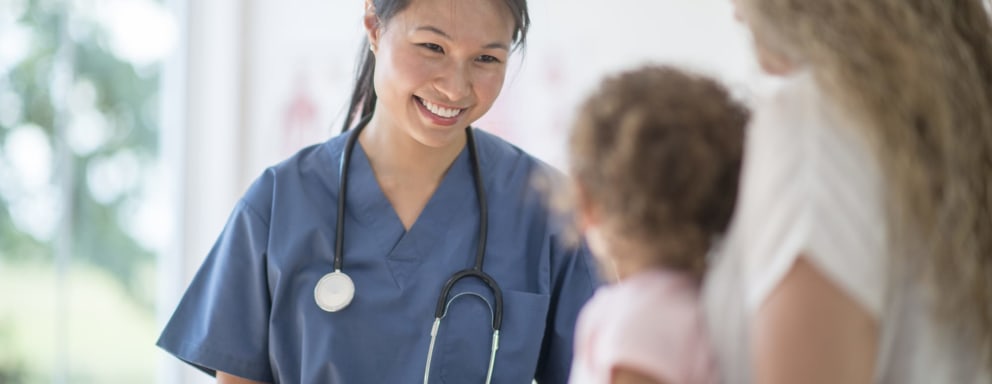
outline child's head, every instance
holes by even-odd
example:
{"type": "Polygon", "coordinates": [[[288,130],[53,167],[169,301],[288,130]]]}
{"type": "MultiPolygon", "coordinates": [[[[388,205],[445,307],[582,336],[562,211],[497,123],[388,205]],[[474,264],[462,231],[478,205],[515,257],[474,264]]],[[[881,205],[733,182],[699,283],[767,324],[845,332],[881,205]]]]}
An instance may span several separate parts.
{"type": "Polygon", "coordinates": [[[599,256],[617,260],[627,257],[647,257],[651,260],[638,260],[635,264],[667,267],[700,276],[705,268],[705,256],[714,238],[726,230],[734,207],[741,161],[744,129],[750,114],[745,107],[737,103],[721,85],[711,79],[663,66],[648,66],[607,78],[581,107],[570,140],[570,169],[574,183],[582,231],[596,229],[604,239],[605,250],[593,248],[594,252],[608,254],[599,256]],[[638,252],[627,252],[635,246],[638,252]]]}

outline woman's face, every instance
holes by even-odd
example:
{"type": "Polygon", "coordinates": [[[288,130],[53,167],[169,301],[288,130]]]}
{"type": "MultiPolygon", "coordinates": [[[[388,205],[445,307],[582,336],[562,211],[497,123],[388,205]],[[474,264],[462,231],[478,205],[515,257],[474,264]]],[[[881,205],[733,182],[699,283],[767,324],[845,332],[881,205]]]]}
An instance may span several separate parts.
{"type": "Polygon", "coordinates": [[[421,144],[432,147],[442,147],[462,143],[464,128],[481,117],[491,108],[503,85],[515,25],[513,17],[503,0],[413,0],[408,7],[388,20],[380,21],[371,10],[366,13],[365,23],[376,59],[374,84],[378,99],[375,115],[376,123],[404,132],[421,144]]]}

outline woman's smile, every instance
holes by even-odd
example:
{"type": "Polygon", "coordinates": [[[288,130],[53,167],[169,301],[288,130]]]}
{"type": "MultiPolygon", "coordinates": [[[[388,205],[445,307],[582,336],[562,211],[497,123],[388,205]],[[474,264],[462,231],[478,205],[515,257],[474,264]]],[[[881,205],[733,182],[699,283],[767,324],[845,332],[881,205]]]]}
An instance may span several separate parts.
{"type": "Polygon", "coordinates": [[[415,102],[422,114],[431,122],[438,125],[449,126],[458,122],[459,118],[467,108],[460,108],[436,103],[414,95],[415,102]]]}

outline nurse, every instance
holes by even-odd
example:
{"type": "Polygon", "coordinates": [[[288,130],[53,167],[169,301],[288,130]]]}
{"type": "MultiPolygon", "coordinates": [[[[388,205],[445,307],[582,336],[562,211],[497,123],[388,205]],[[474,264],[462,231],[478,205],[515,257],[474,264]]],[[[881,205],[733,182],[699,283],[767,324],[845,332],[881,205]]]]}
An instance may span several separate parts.
{"type": "Polygon", "coordinates": [[[510,53],[525,39],[529,20],[525,0],[368,0],[365,6],[364,22],[369,44],[352,101],[345,133],[303,151],[262,173],[242,198],[161,335],[157,345],[225,383],[277,382],[290,383],[409,383],[413,382],[502,383],[566,383],[571,361],[573,328],[579,310],[598,284],[586,250],[560,246],[560,232],[541,195],[530,183],[537,176],[554,177],[554,170],[513,146],[470,125],[490,109],[502,86],[510,53]],[[447,295],[441,291],[453,276],[466,269],[475,275],[453,282],[447,295]],[[332,284],[317,286],[324,276],[332,276],[332,284]]]}

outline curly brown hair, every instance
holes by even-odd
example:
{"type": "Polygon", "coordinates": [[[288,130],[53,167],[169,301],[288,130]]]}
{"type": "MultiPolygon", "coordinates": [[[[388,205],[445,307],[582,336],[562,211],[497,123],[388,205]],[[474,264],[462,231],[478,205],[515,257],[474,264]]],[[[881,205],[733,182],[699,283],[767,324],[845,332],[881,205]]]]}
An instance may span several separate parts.
{"type": "Polygon", "coordinates": [[[585,200],[598,207],[604,214],[603,222],[611,233],[620,235],[625,240],[644,245],[661,265],[701,276],[706,266],[705,256],[713,241],[727,229],[734,208],[742,159],[744,130],[749,118],[749,110],[733,99],[724,87],[711,79],[666,66],[650,65],[605,79],[596,91],[581,107],[569,141],[571,172],[585,200]]]}

